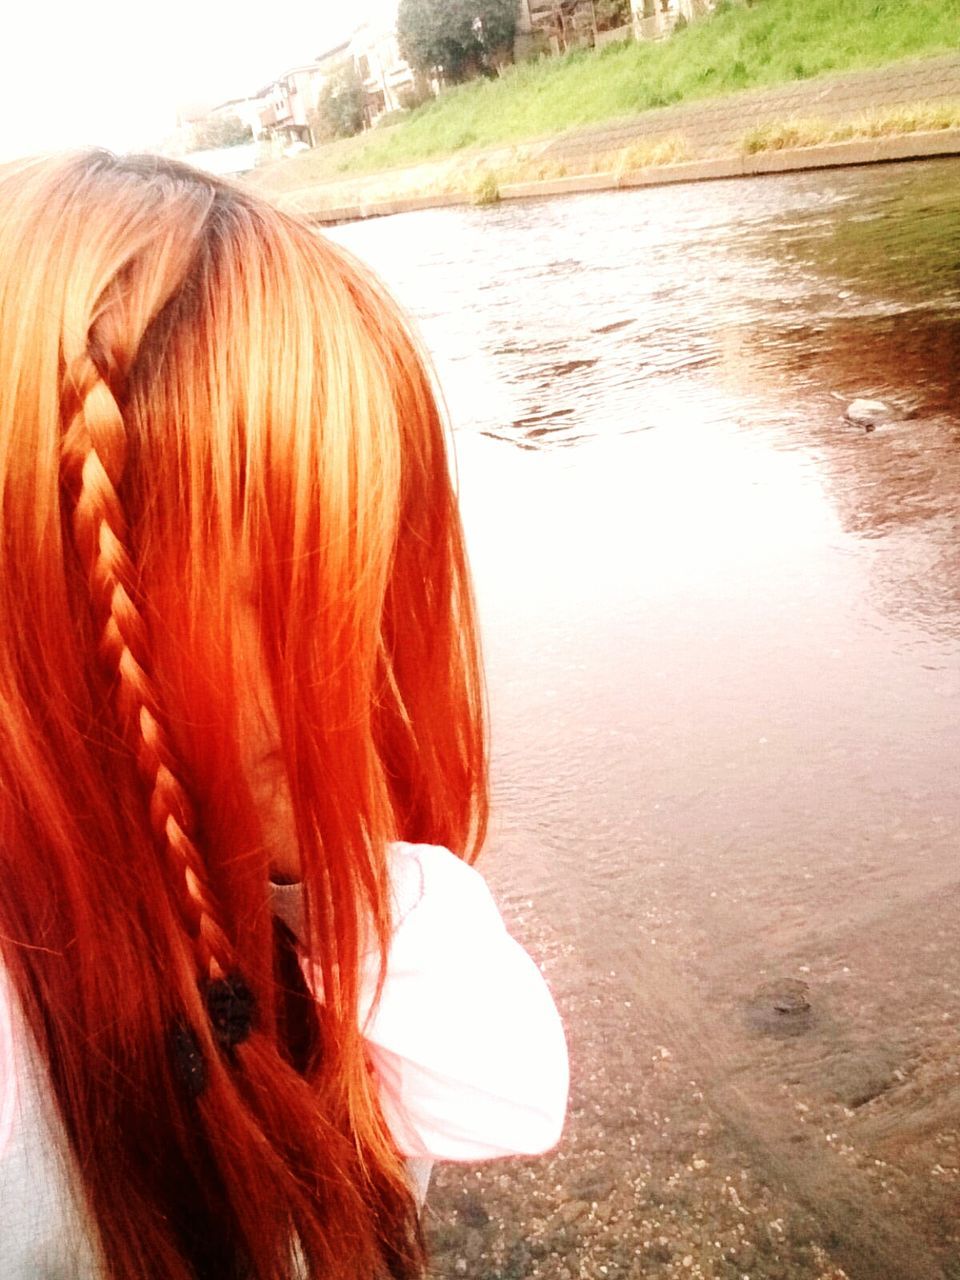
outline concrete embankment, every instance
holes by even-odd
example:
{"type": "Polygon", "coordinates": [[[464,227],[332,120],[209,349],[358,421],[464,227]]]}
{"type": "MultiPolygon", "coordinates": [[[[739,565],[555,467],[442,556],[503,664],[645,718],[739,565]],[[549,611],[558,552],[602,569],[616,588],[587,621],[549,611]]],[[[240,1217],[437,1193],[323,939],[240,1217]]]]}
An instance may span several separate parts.
{"type": "Polygon", "coordinates": [[[447,157],[412,167],[271,192],[270,174],[252,179],[264,192],[322,224],[435,207],[737,177],[960,154],[960,53],[896,63],[883,68],[825,76],[720,98],[651,110],[632,118],[511,146],[447,157]],[[803,142],[849,135],[815,145],[790,145],[791,124],[804,126],[795,132],[803,142]]]}
{"type": "MultiPolygon", "coordinates": [[[[960,155],[960,129],[859,140],[750,154],[746,153],[645,168],[627,173],[601,172],[505,184],[497,188],[497,201],[532,199],[599,191],[789,173],[798,171],[960,155]]],[[[311,219],[321,224],[332,224],[419,210],[479,203],[475,196],[466,192],[380,199],[367,203],[315,209],[309,212],[311,219]]]]}

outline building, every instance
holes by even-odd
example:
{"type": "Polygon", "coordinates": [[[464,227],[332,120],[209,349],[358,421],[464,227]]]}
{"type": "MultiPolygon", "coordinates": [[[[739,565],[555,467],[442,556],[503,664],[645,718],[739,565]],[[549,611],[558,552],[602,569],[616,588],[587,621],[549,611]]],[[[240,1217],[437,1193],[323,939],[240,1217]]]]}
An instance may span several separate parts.
{"type": "Polygon", "coordinates": [[[359,26],[349,39],[328,50],[310,62],[290,68],[269,85],[253,100],[259,104],[261,124],[255,135],[267,137],[285,147],[299,143],[313,147],[317,141],[313,127],[313,119],[324,89],[331,77],[346,67],[354,66],[363,88],[365,121],[369,126],[387,112],[404,108],[420,90],[414,72],[401,57],[393,23],[370,23],[359,26]]]}
{"type": "Polygon", "coordinates": [[[256,98],[260,115],[260,129],[255,131],[256,137],[264,136],[285,146],[299,143],[312,147],[317,142],[313,132],[312,119],[326,84],[332,75],[350,59],[349,42],[344,42],[328,50],[312,61],[292,67],[260,91],[256,98]]]}
{"type": "Polygon", "coordinates": [[[372,124],[385,113],[402,109],[410,104],[422,91],[413,70],[401,57],[394,22],[369,22],[358,27],[349,43],[350,54],[364,89],[366,124],[372,124]]]}
{"type": "Polygon", "coordinates": [[[264,131],[262,116],[267,103],[267,97],[252,97],[248,97],[229,100],[216,106],[209,112],[210,116],[224,119],[235,117],[248,127],[255,141],[261,137],[264,131]]]}
{"type": "Polygon", "coordinates": [[[632,38],[627,0],[623,4],[623,15],[628,21],[611,23],[605,19],[603,6],[599,14],[594,0],[518,0],[517,25],[514,53],[517,60],[533,57],[546,53],[559,54],[575,48],[599,46],[612,40],[632,38]]]}
{"type": "Polygon", "coordinates": [[[631,0],[634,34],[637,39],[661,39],[670,34],[681,17],[686,21],[693,21],[709,13],[715,7],[715,0],[631,0]]]}
{"type": "Polygon", "coordinates": [[[715,6],[715,0],[625,0],[622,7],[624,22],[609,22],[609,6],[598,6],[595,0],[518,0],[517,27],[514,56],[519,60],[547,53],[559,54],[578,47],[599,46],[613,41],[634,38],[638,40],[660,39],[670,35],[680,17],[690,22],[708,13],[715,6]]]}

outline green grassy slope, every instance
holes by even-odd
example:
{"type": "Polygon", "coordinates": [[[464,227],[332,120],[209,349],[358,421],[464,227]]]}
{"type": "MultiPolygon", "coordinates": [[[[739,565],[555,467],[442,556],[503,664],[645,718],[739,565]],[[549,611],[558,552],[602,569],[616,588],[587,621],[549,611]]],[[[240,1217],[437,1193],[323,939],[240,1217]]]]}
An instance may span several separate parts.
{"type": "Polygon", "coordinates": [[[960,0],[753,0],[752,5],[728,3],[711,16],[661,42],[618,45],[512,67],[499,79],[475,82],[446,92],[396,125],[287,161],[282,186],[307,184],[345,174],[404,166],[465,148],[514,142],[641,112],[645,109],[805,78],[828,72],[882,65],[897,60],[956,49],[960,43],[960,0]]]}

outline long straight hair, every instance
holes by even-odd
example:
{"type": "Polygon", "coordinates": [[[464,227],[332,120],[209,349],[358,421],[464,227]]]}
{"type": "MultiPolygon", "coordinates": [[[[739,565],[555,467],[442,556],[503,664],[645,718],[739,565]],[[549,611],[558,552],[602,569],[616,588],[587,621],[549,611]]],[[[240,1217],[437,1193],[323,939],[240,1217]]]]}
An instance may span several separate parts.
{"type": "Polygon", "coordinates": [[[112,1280],[271,1280],[422,1275],[424,1263],[414,1204],[379,1109],[358,1023],[362,953],[371,946],[384,963],[391,927],[386,847],[394,839],[440,843],[472,859],[484,835],[487,809],[485,733],[475,617],[441,420],[422,359],[397,309],[354,261],[304,224],[242,191],[171,162],[94,152],[0,169],[0,947],[50,1082],[86,1200],[104,1275],[112,1280]],[[250,699],[264,703],[289,799],[306,905],[305,948],[320,974],[321,1003],[301,989],[293,942],[269,911],[271,838],[250,785],[250,699]]]}

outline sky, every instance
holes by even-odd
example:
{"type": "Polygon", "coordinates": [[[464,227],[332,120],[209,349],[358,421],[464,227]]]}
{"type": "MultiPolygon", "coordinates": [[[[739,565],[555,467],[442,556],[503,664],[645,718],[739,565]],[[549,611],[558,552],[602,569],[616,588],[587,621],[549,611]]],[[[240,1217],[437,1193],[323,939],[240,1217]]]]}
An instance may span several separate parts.
{"type": "Polygon", "coordinates": [[[178,107],[214,104],[255,92],[292,65],[311,59],[348,36],[362,20],[394,14],[397,0],[231,0],[30,0],[5,6],[0,54],[0,161],[39,152],[96,144],[119,150],[154,147],[175,128],[178,107]]]}

